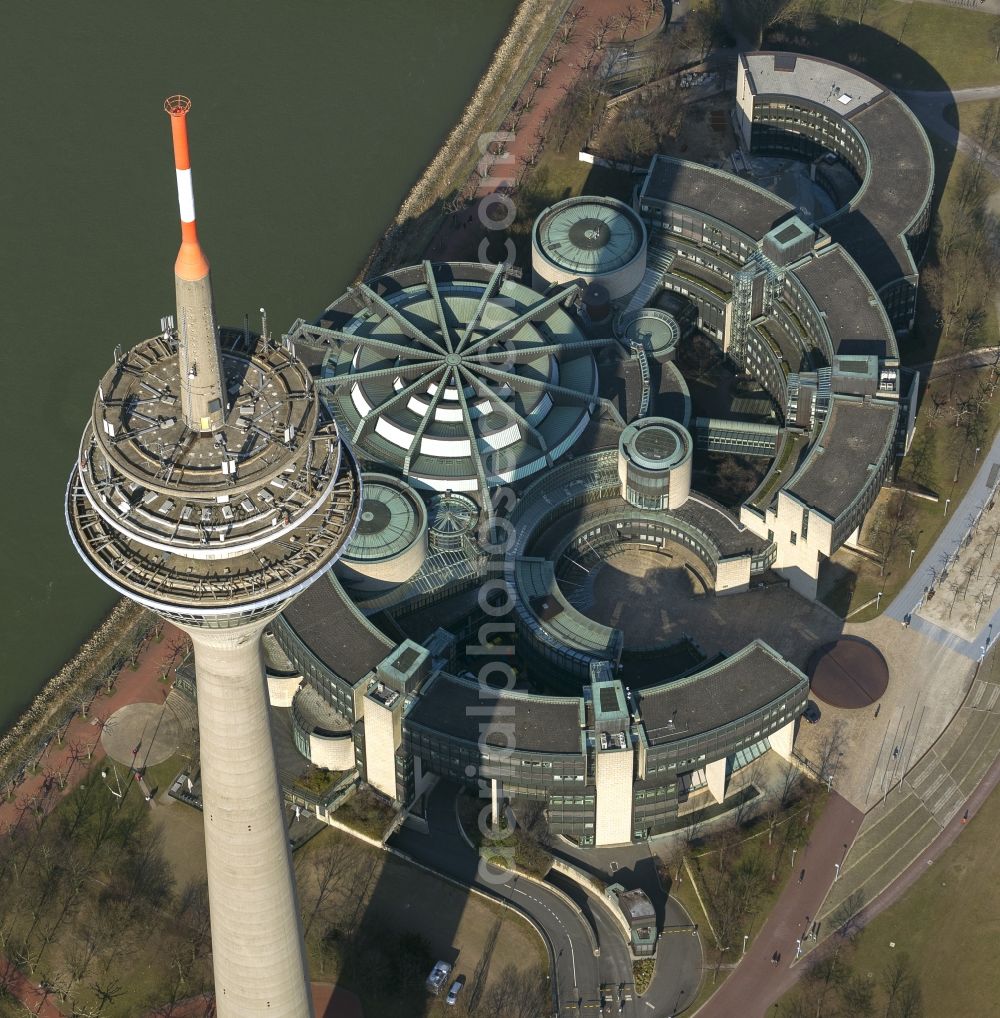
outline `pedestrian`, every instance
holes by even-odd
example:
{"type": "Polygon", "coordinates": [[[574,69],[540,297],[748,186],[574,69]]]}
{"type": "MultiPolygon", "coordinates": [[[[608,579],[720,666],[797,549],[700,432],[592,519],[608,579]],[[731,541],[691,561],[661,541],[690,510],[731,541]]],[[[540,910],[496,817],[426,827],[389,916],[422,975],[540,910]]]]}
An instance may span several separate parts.
{"type": "Polygon", "coordinates": [[[799,874],[798,883],[800,884],[803,882],[805,874],[805,869],[802,869],[799,874]]]}
{"type": "Polygon", "coordinates": [[[874,717],[877,719],[879,715],[881,707],[881,703],[879,703],[876,707],[875,714],[874,712],[874,717]]]}
{"type": "Polygon", "coordinates": [[[771,961],[772,965],[776,967],[778,963],[778,953],[776,950],[772,955],[771,961]]]}

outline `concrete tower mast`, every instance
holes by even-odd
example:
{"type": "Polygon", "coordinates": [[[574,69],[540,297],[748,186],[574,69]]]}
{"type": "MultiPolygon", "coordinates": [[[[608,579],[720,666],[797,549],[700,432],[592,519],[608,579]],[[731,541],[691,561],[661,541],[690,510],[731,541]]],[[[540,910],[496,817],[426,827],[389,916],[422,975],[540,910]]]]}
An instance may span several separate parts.
{"type": "Polygon", "coordinates": [[[112,587],[170,620],[191,636],[195,651],[203,800],[217,1008],[220,1018],[304,1018],[313,1014],[290,855],[271,740],[260,637],[268,622],[339,557],[356,526],[361,493],[359,469],[319,399],[308,370],[287,348],[246,332],[216,327],[208,263],[197,240],[186,126],[190,100],[176,95],[164,103],[171,118],[183,239],[175,265],[177,328],[167,319],[162,333],[120,353],[100,383],[67,489],[67,522],[74,545],[90,567],[112,587]]]}

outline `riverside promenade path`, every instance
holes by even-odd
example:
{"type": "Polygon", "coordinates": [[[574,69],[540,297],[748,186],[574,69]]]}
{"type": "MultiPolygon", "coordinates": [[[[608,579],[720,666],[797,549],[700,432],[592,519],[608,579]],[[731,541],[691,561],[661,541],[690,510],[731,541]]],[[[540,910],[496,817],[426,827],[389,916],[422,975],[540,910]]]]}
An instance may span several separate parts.
{"type": "Polygon", "coordinates": [[[171,624],[164,623],[160,640],[150,637],[136,662],[136,667],[126,664],[119,672],[109,696],[103,689],[92,703],[85,718],[77,714],[63,734],[60,743],[53,739],[42,756],[37,773],[27,773],[10,799],[0,802],[0,834],[19,824],[25,812],[37,807],[47,812],[72,789],[71,777],[86,771],[106,755],[101,740],[102,724],[122,706],[143,702],[163,704],[170,689],[174,668],[180,660],[188,639],[171,624]],[[160,680],[165,674],[169,678],[166,683],[160,680]]]}
{"type": "MultiPolygon", "coordinates": [[[[514,183],[529,154],[535,149],[547,119],[575,80],[589,65],[603,59],[609,46],[622,42],[621,29],[608,28],[603,49],[595,54],[591,52],[590,39],[600,23],[615,25],[617,19],[631,10],[637,13],[637,19],[625,33],[624,42],[640,37],[655,29],[656,20],[644,21],[647,5],[623,0],[587,0],[583,3],[569,5],[567,10],[577,7],[583,9],[574,26],[571,39],[560,50],[559,61],[546,75],[544,83],[534,94],[530,109],[522,116],[512,139],[507,144],[505,158],[495,164],[491,172],[478,186],[473,198],[480,199],[514,183]]],[[[445,218],[429,248],[428,257],[444,260],[468,256],[469,248],[478,243],[483,231],[477,212],[464,208],[445,218]]],[[[530,84],[515,98],[523,100],[530,85],[530,84]]],[[[537,77],[541,61],[533,69],[531,77],[537,77]]],[[[553,43],[562,29],[560,25],[553,37],[553,43]]]]}
{"type": "MultiPolygon", "coordinates": [[[[64,733],[60,743],[53,741],[42,756],[38,772],[27,776],[17,787],[12,799],[0,803],[0,833],[6,833],[18,825],[25,813],[36,805],[48,813],[75,785],[70,779],[88,770],[106,756],[101,741],[102,723],[122,706],[139,702],[164,703],[171,684],[160,681],[165,674],[170,680],[187,644],[186,636],[170,624],[164,623],[161,639],[149,638],[137,660],[135,668],[128,664],[119,671],[110,695],[103,691],[97,695],[84,718],[77,714],[64,733]]],[[[28,1013],[45,1018],[64,1018],[64,1012],[58,1008],[51,993],[32,981],[0,954],[0,997],[5,992],[21,1002],[28,1013]]]]}

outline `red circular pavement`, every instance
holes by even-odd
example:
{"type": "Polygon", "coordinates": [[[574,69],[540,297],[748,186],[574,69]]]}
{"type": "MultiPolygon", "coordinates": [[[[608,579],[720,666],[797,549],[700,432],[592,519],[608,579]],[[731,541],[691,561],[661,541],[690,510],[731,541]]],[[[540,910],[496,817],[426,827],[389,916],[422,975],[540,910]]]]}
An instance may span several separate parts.
{"type": "Polygon", "coordinates": [[[881,653],[871,644],[857,637],[844,637],[821,648],[811,662],[811,691],[816,697],[831,706],[846,709],[857,709],[869,706],[883,696],[888,685],[889,673],[887,664],[881,653]]]}

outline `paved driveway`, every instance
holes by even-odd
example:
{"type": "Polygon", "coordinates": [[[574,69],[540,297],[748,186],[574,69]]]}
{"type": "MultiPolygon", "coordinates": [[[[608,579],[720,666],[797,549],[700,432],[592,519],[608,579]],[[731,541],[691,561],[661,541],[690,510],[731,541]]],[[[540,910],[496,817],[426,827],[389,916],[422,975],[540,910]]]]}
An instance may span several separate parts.
{"type": "MultiPolygon", "coordinates": [[[[511,904],[528,915],[546,931],[555,957],[555,974],[562,1013],[595,1015],[601,982],[618,983],[632,981],[631,965],[621,936],[595,908],[601,955],[595,958],[584,918],[557,894],[530,880],[515,877],[505,883],[495,884],[482,878],[478,871],[478,858],[460,834],[454,807],[457,786],[441,781],[430,793],[427,809],[428,835],[404,827],[390,840],[390,844],[424,865],[465,885],[482,889],[511,904]]],[[[641,1013],[635,1003],[624,1011],[625,1018],[633,1018],[641,1013]]]]}

